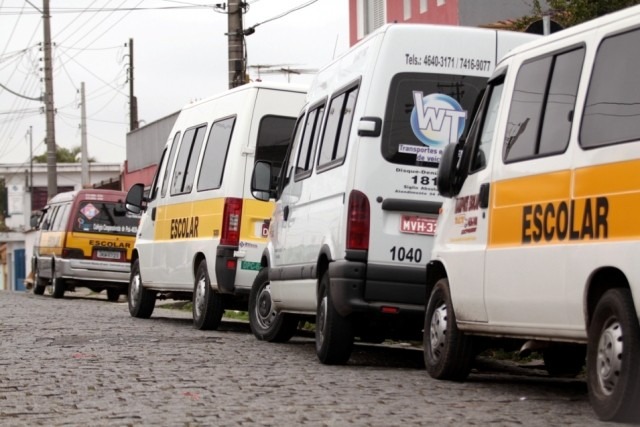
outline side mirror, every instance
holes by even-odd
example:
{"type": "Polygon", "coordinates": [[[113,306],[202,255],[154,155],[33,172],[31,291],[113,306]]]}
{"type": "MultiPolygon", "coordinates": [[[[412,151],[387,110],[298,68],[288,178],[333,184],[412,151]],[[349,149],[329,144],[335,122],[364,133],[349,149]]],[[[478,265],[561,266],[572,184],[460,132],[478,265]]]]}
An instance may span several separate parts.
{"type": "Polygon", "coordinates": [[[382,119],[375,117],[362,117],[358,124],[358,136],[376,137],[380,136],[381,132],[382,124],[382,119]]]}
{"type": "Polygon", "coordinates": [[[251,181],[251,191],[254,198],[263,201],[267,201],[273,196],[274,192],[273,185],[272,170],[270,162],[264,161],[257,161],[254,166],[251,181]]]}
{"type": "Polygon", "coordinates": [[[41,219],[41,215],[37,214],[38,213],[33,213],[30,217],[30,227],[33,229],[39,229],[39,224],[41,219]]]}
{"type": "Polygon", "coordinates": [[[125,202],[125,209],[133,213],[138,214],[142,213],[145,209],[147,200],[144,196],[144,184],[138,183],[132,186],[129,190],[126,197],[125,202]]]}
{"type": "Polygon", "coordinates": [[[441,196],[449,198],[456,196],[460,190],[458,172],[458,168],[457,168],[460,157],[460,144],[452,144],[446,146],[439,164],[437,179],[437,187],[441,196]]]}

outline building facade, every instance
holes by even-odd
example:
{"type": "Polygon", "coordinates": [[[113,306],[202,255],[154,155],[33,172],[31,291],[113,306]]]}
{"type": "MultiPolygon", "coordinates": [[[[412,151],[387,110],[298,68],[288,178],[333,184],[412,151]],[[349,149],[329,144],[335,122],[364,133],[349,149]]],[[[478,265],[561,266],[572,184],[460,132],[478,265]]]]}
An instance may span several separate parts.
{"type": "MultiPolygon", "coordinates": [[[[349,0],[349,28],[350,44],[353,45],[377,28],[387,23],[421,23],[469,26],[487,26],[499,21],[516,19],[532,14],[533,10],[530,2],[510,0],[349,0]]],[[[544,9],[547,5],[545,1],[541,1],[541,5],[544,9]]]]}
{"type": "MultiPolygon", "coordinates": [[[[6,198],[3,204],[5,208],[1,214],[4,221],[4,227],[0,232],[0,290],[9,290],[20,291],[25,290],[25,283],[31,272],[30,262],[35,238],[34,222],[36,218],[35,214],[47,204],[47,164],[0,164],[0,182],[4,182],[4,192],[6,198]]],[[[121,189],[121,165],[116,163],[89,163],[89,175],[91,186],[97,188],[121,189]]],[[[81,165],[77,163],[58,163],[57,168],[58,192],[77,190],[81,189],[81,165]]]]}

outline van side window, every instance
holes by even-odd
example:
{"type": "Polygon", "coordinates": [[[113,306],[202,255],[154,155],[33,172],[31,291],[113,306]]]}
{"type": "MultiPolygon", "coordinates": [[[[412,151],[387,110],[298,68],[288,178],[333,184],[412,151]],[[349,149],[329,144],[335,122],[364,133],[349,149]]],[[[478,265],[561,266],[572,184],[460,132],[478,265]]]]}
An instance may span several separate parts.
{"type": "Polygon", "coordinates": [[[171,188],[171,195],[189,193],[191,190],[197,164],[196,160],[206,131],[206,125],[191,128],[185,131],[178,153],[172,179],[171,188]]]}
{"type": "Polygon", "coordinates": [[[307,117],[307,120],[303,128],[303,132],[300,149],[298,154],[298,158],[296,164],[296,180],[302,179],[310,175],[313,166],[313,162],[315,154],[315,150],[319,136],[325,108],[324,103],[310,111],[307,117]]]}
{"type": "Polygon", "coordinates": [[[358,86],[351,88],[335,97],[330,101],[327,113],[327,118],[322,139],[318,161],[318,168],[327,169],[342,163],[345,155],[355,107],[358,91],[358,86]]]}
{"type": "Polygon", "coordinates": [[[582,147],[590,148],[631,141],[637,141],[640,137],[640,87],[638,83],[638,72],[640,65],[640,55],[634,54],[640,44],[640,30],[635,30],[607,38],[603,40],[597,52],[584,110],[580,133],[580,142],[582,147]]]}
{"type": "Polygon", "coordinates": [[[506,163],[565,152],[568,143],[584,56],[584,47],[574,50],[534,60],[522,65],[517,75],[506,131],[503,158],[506,163]]]}
{"type": "Polygon", "coordinates": [[[161,192],[161,196],[164,198],[165,197],[167,188],[168,188],[169,176],[170,171],[173,164],[178,143],[181,133],[177,132],[175,135],[171,145],[171,148],[166,162],[164,166],[163,179],[161,192]]]}
{"type": "Polygon", "coordinates": [[[149,200],[154,200],[157,196],[159,192],[159,177],[163,170],[166,166],[164,163],[166,155],[167,149],[166,151],[166,147],[162,152],[159,164],[160,166],[156,170],[151,184],[151,188],[149,198],[149,200]]]}
{"type": "Polygon", "coordinates": [[[45,231],[50,229],[52,225],[52,221],[55,210],[55,207],[48,207],[45,212],[41,222],[40,229],[45,231]]]}
{"type": "Polygon", "coordinates": [[[198,161],[204,140],[207,127],[206,125],[197,127],[186,168],[185,179],[182,192],[186,193],[190,193],[193,187],[198,161]]]}
{"type": "Polygon", "coordinates": [[[487,95],[479,110],[469,131],[468,142],[474,145],[471,163],[469,171],[472,173],[486,168],[486,160],[490,155],[493,138],[495,134],[496,126],[500,103],[504,87],[504,75],[490,84],[487,91],[487,95]]]}
{"type": "Polygon", "coordinates": [[[264,160],[270,162],[272,169],[272,177],[277,177],[281,169],[296,121],[295,117],[286,117],[269,115],[263,117],[260,122],[256,146],[255,161],[264,160]]]}
{"type": "Polygon", "coordinates": [[[303,113],[296,122],[291,142],[285,157],[285,163],[278,177],[278,194],[281,194],[286,186],[290,183],[295,169],[297,148],[300,142],[305,122],[307,116],[303,113]]]}
{"type": "Polygon", "coordinates": [[[220,188],[221,184],[228,150],[233,132],[235,121],[235,117],[230,117],[213,123],[205,148],[203,156],[202,165],[197,185],[197,191],[201,191],[220,188]]]}
{"type": "Polygon", "coordinates": [[[51,229],[54,231],[64,231],[67,223],[69,207],[69,202],[59,206],[56,216],[55,220],[51,229]]]}

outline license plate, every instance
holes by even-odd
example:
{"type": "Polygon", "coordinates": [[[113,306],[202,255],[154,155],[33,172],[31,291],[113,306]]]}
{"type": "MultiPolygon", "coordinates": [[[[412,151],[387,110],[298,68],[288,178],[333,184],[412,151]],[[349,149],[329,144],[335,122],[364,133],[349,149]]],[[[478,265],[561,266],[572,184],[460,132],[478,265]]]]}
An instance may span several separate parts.
{"type": "Polygon", "coordinates": [[[400,228],[401,233],[407,233],[427,235],[435,235],[437,219],[435,218],[415,216],[403,215],[401,219],[400,228]]]}
{"type": "Polygon", "coordinates": [[[98,258],[106,259],[119,260],[121,257],[121,253],[117,251],[99,250],[98,249],[97,254],[96,254],[98,258]]]}

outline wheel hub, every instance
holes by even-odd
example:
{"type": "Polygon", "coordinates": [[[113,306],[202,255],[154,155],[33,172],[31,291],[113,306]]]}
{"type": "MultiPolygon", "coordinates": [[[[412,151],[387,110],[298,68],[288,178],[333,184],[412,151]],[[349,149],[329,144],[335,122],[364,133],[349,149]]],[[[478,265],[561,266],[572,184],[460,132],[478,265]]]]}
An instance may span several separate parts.
{"type": "Polygon", "coordinates": [[[257,299],[257,304],[256,309],[257,317],[259,322],[263,327],[268,328],[272,323],[275,316],[275,311],[274,313],[270,290],[270,286],[266,285],[261,291],[257,299]]]}
{"type": "Polygon", "coordinates": [[[435,309],[431,319],[430,332],[431,354],[434,359],[438,361],[441,356],[441,349],[445,346],[447,327],[447,307],[444,303],[435,309]]]}
{"type": "Polygon", "coordinates": [[[325,327],[327,311],[327,297],[326,295],[321,299],[318,315],[316,321],[316,327],[318,332],[319,342],[321,345],[324,340],[325,327]]]}
{"type": "Polygon", "coordinates": [[[141,289],[140,277],[139,275],[135,275],[132,280],[131,285],[130,298],[134,303],[134,305],[137,305],[139,301],[140,297],[141,289]]]}
{"type": "Polygon", "coordinates": [[[598,379],[602,392],[607,395],[611,395],[614,391],[617,384],[622,367],[623,341],[623,332],[620,324],[616,319],[605,327],[600,337],[597,350],[597,367],[598,379]]]}
{"type": "Polygon", "coordinates": [[[207,284],[205,279],[201,278],[197,283],[195,295],[195,302],[194,306],[196,313],[195,315],[199,317],[204,310],[206,301],[205,302],[206,288],[207,284]]]}

